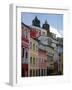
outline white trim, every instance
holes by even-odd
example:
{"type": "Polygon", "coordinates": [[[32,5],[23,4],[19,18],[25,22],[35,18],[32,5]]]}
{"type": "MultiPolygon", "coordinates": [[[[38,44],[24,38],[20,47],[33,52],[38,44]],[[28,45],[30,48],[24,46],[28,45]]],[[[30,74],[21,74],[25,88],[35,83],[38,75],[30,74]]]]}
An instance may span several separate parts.
{"type": "MultiPolygon", "coordinates": [[[[20,85],[25,84],[23,85],[29,84],[30,84],[30,85],[34,83],[36,84],[43,83],[41,84],[46,83],[46,84],[49,83],[56,83],[60,82],[58,83],[67,82],[69,81],[69,77],[68,79],[69,75],[68,71],[69,69],[69,65],[67,59],[65,62],[66,57],[65,59],[65,52],[64,55],[64,75],[62,76],[57,76],[49,77],[45,76],[44,78],[40,77],[36,77],[32,78],[34,77],[30,78],[31,77],[25,78],[21,78],[21,67],[20,69],[21,65],[21,54],[20,56],[21,50],[21,43],[20,45],[21,41],[21,23],[20,25],[21,21],[21,12],[31,12],[38,13],[36,12],[40,13],[44,13],[59,14],[64,14],[64,32],[66,32],[68,28],[69,24],[68,26],[68,16],[69,18],[68,10],[69,10],[68,8],[58,7],[44,7],[46,6],[42,7],[35,7],[29,6],[27,7],[23,5],[24,6],[20,5],[14,5],[14,4],[9,6],[11,7],[10,10],[10,16],[11,14],[10,21],[10,42],[11,40],[10,45],[10,84],[13,85],[20,85]],[[44,82],[41,82],[42,81],[44,82]]],[[[64,44],[66,44],[66,41],[64,41],[64,44]]],[[[64,49],[65,51],[65,48],[64,49]]]]}
{"type": "Polygon", "coordinates": [[[16,61],[17,61],[16,54],[16,49],[17,51],[16,45],[16,41],[17,43],[16,38],[16,32],[17,34],[16,29],[16,6],[11,4],[10,7],[10,41],[9,39],[10,43],[10,62],[9,66],[10,72],[9,81],[10,79],[9,83],[12,85],[16,85],[17,83],[17,75],[16,68],[17,70],[16,66],[17,68],[16,64],[17,66],[16,61]]]}

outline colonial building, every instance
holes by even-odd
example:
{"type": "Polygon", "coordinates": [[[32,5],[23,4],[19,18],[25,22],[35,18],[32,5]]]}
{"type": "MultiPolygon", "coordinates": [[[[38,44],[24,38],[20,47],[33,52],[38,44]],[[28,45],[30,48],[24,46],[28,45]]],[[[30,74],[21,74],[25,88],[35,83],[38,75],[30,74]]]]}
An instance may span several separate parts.
{"type": "Polygon", "coordinates": [[[21,72],[22,70],[21,74],[22,72],[22,77],[27,77],[28,75],[28,73],[29,69],[28,71],[29,60],[30,56],[29,58],[29,51],[30,37],[30,28],[26,25],[23,23],[21,23],[21,31],[22,29],[21,36],[21,56],[22,54],[21,59],[21,64],[22,62],[21,68],[22,69],[21,72]]]}

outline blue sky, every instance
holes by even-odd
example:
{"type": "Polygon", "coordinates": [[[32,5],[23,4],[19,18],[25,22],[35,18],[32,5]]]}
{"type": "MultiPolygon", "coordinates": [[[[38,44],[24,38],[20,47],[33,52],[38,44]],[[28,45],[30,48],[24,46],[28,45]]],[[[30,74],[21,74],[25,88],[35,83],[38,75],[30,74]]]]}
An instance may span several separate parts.
{"type": "Polygon", "coordinates": [[[42,25],[45,21],[46,19],[50,25],[59,31],[59,30],[63,31],[63,15],[61,14],[51,14],[37,13],[28,13],[22,12],[21,15],[21,21],[27,25],[32,25],[32,21],[35,17],[36,16],[37,16],[41,23],[41,27],[42,25]]]}

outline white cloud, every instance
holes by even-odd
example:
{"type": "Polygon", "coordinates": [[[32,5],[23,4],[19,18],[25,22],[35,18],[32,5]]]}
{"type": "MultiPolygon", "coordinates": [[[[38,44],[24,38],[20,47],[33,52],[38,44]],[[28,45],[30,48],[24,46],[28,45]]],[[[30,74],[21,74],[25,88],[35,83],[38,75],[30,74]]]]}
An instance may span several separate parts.
{"type": "Polygon", "coordinates": [[[61,30],[58,32],[59,31],[51,26],[50,27],[50,32],[54,33],[55,35],[56,33],[56,37],[63,37],[63,31],[61,30]]]}
{"type": "Polygon", "coordinates": [[[59,32],[63,37],[63,30],[59,30],[59,32]]]}

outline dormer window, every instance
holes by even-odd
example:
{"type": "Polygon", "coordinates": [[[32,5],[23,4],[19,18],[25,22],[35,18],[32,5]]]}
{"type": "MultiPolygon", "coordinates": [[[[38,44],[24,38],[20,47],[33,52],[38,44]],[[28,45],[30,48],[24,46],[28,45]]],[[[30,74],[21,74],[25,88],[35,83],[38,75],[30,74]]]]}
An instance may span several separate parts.
{"type": "Polygon", "coordinates": [[[52,43],[52,41],[49,37],[48,39],[48,44],[51,45],[52,43]]]}

